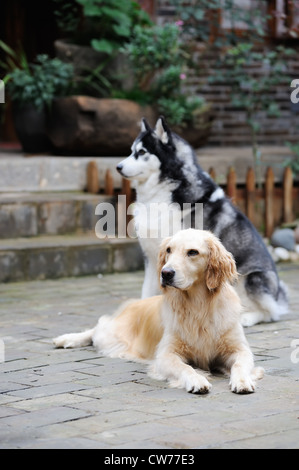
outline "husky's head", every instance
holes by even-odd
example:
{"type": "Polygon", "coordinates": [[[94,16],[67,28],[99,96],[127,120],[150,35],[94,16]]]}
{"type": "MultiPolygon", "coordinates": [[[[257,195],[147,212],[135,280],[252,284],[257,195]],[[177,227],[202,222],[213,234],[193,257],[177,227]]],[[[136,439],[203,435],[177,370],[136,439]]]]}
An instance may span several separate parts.
{"type": "Polygon", "coordinates": [[[129,179],[133,179],[141,183],[146,180],[154,173],[160,173],[160,176],[167,169],[168,177],[171,173],[171,169],[177,165],[181,166],[180,162],[176,161],[176,149],[174,143],[172,134],[162,116],[158,120],[154,129],[151,128],[145,119],[142,119],[141,127],[141,131],[131,147],[132,152],[130,156],[121,161],[117,166],[117,169],[122,176],[129,179]]]}

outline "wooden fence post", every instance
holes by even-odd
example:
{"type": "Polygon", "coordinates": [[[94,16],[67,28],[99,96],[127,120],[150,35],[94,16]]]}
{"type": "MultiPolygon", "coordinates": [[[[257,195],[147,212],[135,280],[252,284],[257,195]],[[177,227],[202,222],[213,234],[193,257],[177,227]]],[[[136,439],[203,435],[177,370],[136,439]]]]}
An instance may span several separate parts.
{"type": "Polygon", "coordinates": [[[255,217],[254,216],[255,212],[254,208],[255,198],[255,176],[254,171],[252,167],[251,166],[248,170],[246,178],[246,214],[250,221],[254,224],[255,217]]]}
{"type": "Polygon", "coordinates": [[[130,180],[123,178],[122,179],[122,194],[126,196],[126,206],[128,207],[130,204],[132,200],[132,194],[131,196],[132,191],[131,188],[131,184],[130,180]]]}
{"type": "Polygon", "coordinates": [[[98,169],[96,161],[93,160],[88,163],[87,168],[87,190],[89,193],[96,194],[99,192],[100,188],[99,178],[98,173],[98,169]]]}
{"type": "Polygon", "coordinates": [[[215,181],[216,179],[216,173],[213,167],[210,167],[209,171],[208,172],[211,178],[215,181]]]}
{"type": "Polygon", "coordinates": [[[270,237],[272,235],[274,228],[274,173],[272,168],[268,167],[266,172],[265,191],[265,233],[266,237],[270,237]]]}
{"type": "Polygon", "coordinates": [[[114,193],[114,182],[113,177],[111,171],[112,170],[107,169],[105,177],[105,194],[107,195],[111,195],[111,197],[114,193]]]}
{"type": "Polygon", "coordinates": [[[284,172],[283,185],[283,220],[286,224],[293,221],[293,205],[292,196],[293,180],[293,176],[292,171],[290,167],[286,167],[284,172]]]}
{"type": "Polygon", "coordinates": [[[229,170],[227,177],[227,194],[229,198],[231,198],[232,201],[235,205],[236,201],[236,173],[234,169],[234,168],[231,167],[229,170]]]}

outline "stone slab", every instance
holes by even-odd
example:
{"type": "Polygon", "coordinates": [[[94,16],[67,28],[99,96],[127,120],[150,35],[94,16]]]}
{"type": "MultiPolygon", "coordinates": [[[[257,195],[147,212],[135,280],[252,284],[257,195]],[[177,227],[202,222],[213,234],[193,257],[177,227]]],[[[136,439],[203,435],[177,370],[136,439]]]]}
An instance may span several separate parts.
{"type": "MultiPolygon", "coordinates": [[[[115,182],[115,187],[121,187],[121,178],[116,169],[117,164],[127,155],[111,157],[102,157],[92,156],[86,157],[68,156],[68,157],[45,155],[26,156],[21,152],[10,152],[0,151],[0,192],[39,191],[84,191],[86,184],[87,164],[92,160],[96,161],[98,168],[99,179],[102,189],[104,185],[106,170],[110,170],[115,182]]],[[[237,183],[244,183],[248,167],[253,165],[252,147],[233,146],[221,147],[204,147],[197,150],[198,160],[204,170],[208,171],[210,167],[214,167],[217,172],[218,182],[222,183],[225,179],[229,167],[233,166],[237,172],[237,183]]],[[[261,155],[262,173],[266,171],[267,166],[273,167],[276,178],[280,179],[283,172],[282,163],[291,156],[290,148],[284,146],[260,146],[261,155]]]]}
{"type": "Polygon", "coordinates": [[[95,210],[98,204],[103,203],[109,203],[115,206],[115,198],[110,196],[97,195],[75,192],[14,193],[0,193],[0,239],[10,238],[31,237],[42,235],[55,235],[93,231],[97,222],[100,218],[95,215],[95,210]]]}
{"type": "Polygon", "coordinates": [[[46,236],[0,240],[0,282],[55,278],[93,274],[101,274],[116,271],[120,272],[137,270],[143,268],[143,258],[138,241],[134,239],[99,239],[94,235],[46,236]]]}
{"type": "Polygon", "coordinates": [[[0,334],[5,346],[5,362],[0,364],[0,448],[10,449],[23,448],[102,449],[101,456],[117,455],[117,449],[130,449],[130,455],[134,454],[134,449],[169,449],[169,455],[180,449],[199,458],[200,449],[293,449],[298,448],[299,417],[298,389],[299,357],[292,342],[299,339],[299,294],[298,290],[299,264],[280,264],[279,269],[280,277],[289,287],[291,312],[278,322],[256,325],[245,330],[247,338],[254,351],[256,364],[265,367],[265,377],[259,382],[255,394],[237,395],[230,392],[227,377],[212,375],[212,392],[198,397],[181,390],[168,388],[167,384],[147,377],[145,364],[102,357],[91,347],[68,350],[55,350],[50,339],[59,334],[84,330],[95,325],[100,315],[112,313],[124,301],[132,297],[139,297],[144,275],[142,271],[63,279],[0,284],[0,334]]]}

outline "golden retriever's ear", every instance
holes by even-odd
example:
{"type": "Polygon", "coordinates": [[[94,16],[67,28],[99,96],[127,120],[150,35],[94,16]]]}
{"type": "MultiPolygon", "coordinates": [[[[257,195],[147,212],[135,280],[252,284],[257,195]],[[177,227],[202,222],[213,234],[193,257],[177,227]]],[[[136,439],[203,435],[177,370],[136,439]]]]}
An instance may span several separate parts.
{"type": "Polygon", "coordinates": [[[214,291],[218,289],[225,281],[233,282],[237,279],[238,275],[234,258],[225,248],[219,240],[215,237],[207,238],[207,242],[209,249],[209,256],[207,269],[206,274],[206,285],[210,291],[214,291]]]}
{"type": "Polygon", "coordinates": [[[158,273],[158,277],[160,278],[161,271],[166,261],[166,249],[168,244],[171,239],[171,237],[168,237],[163,240],[160,246],[160,250],[159,251],[157,267],[158,273]]]}

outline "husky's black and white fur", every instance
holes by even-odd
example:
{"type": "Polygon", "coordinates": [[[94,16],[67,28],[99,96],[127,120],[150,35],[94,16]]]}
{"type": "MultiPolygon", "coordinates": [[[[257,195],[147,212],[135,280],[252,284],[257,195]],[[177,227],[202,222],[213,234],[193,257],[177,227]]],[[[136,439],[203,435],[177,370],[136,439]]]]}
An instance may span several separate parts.
{"type": "MultiPolygon", "coordinates": [[[[137,208],[139,203],[149,208],[152,203],[165,203],[166,210],[174,202],[180,208],[185,203],[203,203],[203,227],[199,227],[213,232],[222,242],[226,249],[232,253],[235,259],[240,278],[237,288],[243,301],[244,309],[242,316],[242,326],[250,326],[260,322],[277,321],[282,314],[287,313],[288,305],[285,287],[278,277],[275,265],[261,237],[248,219],[231,203],[222,190],[198,164],[194,150],[187,142],[174,133],[170,131],[163,118],[159,118],[153,130],[146,121],[142,121],[141,132],[132,145],[132,154],[116,166],[122,176],[135,181],[137,208]]],[[[142,292],[143,298],[157,294],[159,290],[156,266],[161,237],[149,229],[148,237],[139,238],[145,259],[145,277],[142,292]]],[[[148,212],[139,210],[134,215],[135,223],[139,228],[148,223],[148,212]]],[[[162,212],[161,218],[163,223],[164,216],[162,212]]]]}

